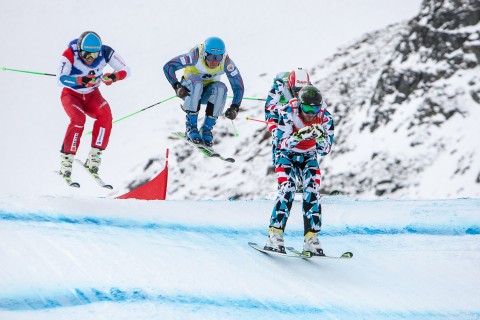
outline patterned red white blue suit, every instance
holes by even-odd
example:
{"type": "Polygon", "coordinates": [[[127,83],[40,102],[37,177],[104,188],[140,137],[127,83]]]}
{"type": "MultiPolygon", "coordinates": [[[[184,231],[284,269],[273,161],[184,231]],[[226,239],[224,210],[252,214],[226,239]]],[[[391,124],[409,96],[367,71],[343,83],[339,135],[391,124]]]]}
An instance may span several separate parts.
{"type": "Polygon", "coordinates": [[[312,122],[306,123],[299,114],[297,99],[293,99],[279,111],[278,123],[275,139],[275,144],[278,148],[278,153],[275,160],[275,167],[278,183],[278,192],[270,221],[270,227],[284,230],[289,217],[296,189],[296,182],[297,178],[303,183],[303,203],[302,207],[304,222],[304,230],[305,234],[310,231],[316,233],[321,230],[321,207],[318,196],[318,192],[321,176],[317,156],[325,156],[330,152],[334,138],[334,123],[332,115],[326,109],[327,105],[324,103],[321,110],[312,122]],[[305,126],[320,125],[323,129],[324,137],[300,140],[294,134],[305,126]]]}

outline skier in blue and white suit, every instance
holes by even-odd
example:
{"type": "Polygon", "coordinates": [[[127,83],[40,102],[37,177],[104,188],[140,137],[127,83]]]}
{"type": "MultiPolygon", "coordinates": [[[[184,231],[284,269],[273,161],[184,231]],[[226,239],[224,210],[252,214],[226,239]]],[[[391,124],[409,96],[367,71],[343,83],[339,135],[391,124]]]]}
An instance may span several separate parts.
{"type": "Polygon", "coordinates": [[[233,98],[232,103],[225,113],[225,117],[234,121],[237,116],[244,92],[244,86],[242,78],[238,69],[228,55],[226,51],[224,42],[219,37],[210,37],[201,44],[197,45],[186,54],[182,54],[172,59],[165,64],[163,70],[168,80],[174,89],[178,97],[184,99],[183,109],[186,113],[186,137],[194,143],[202,143],[210,147],[213,143],[213,137],[212,130],[218,117],[223,113],[228,89],[224,83],[220,81],[221,75],[226,74],[233,91],[233,98]],[[207,105],[203,124],[199,132],[197,122],[201,104],[207,105]],[[184,74],[180,82],[177,78],[175,72],[181,69],[185,69],[184,74]]]}

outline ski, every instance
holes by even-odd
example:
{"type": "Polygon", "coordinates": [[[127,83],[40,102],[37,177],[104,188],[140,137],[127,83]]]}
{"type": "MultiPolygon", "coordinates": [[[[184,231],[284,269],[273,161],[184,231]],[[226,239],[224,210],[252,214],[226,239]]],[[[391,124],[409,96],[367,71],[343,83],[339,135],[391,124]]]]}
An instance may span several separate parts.
{"type": "Polygon", "coordinates": [[[72,181],[71,177],[67,177],[61,174],[60,171],[53,171],[58,175],[66,182],[68,186],[78,188],[80,188],[80,184],[77,182],[72,181]]]}
{"type": "Polygon", "coordinates": [[[181,132],[172,132],[171,135],[173,136],[181,139],[189,144],[194,147],[205,155],[205,156],[214,158],[218,158],[224,161],[232,163],[236,160],[232,158],[225,158],[211,147],[208,147],[202,144],[196,144],[194,143],[190,140],[186,138],[185,133],[181,132]]]}
{"type": "Polygon", "coordinates": [[[327,194],[333,196],[340,195],[341,195],[341,192],[338,190],[333,190],[327,194]]]}
{"type": "Polygon", "coordinates": [[[313,255],[309,252],[301,252],[292,247],[286,247],[286,248],[289,252],[298,256],[302,258],[306,258],[325,259],[349,259],[353,257],[353,253],[349,252],[346,252],[339,256],[331,256],[327,255],[321,256],[317,256],[313,255]]]}
{"type": "MultiPolygon", "coordinates": [[[[321,197],[326,196],[334,196],[341,195],[341,192],[338,190],[332,190],[331,192],[325,193],[319,192],[319,196],[321,197]]],[[[300,184],[298,184],[298,186],[295,192],[297,194],[302,194],[303,192],[303,186],[300,184]]]]}
{"type": "Polygon", "coordinates": [[[284,253],[273,251],[267,250],[262,247],[261,247],[256,243],[252,242],[248,242],[248,245],[254,249],[261,252],[266,254],[284,257],[298,258],[302,258],[302,257],[296,254],[292,253],[288,251],[284,253]]]}
{"type": "Polygon", "coordinates": [[[80,159],[75,159],[76,162],[82,166],[85,170],[100,186],[105,188],[108,189],[113,189],[113,186],[104,182],[101,178],[98,173],[92,173],[84,164],[80,159]]]}
{"type": "Polygon", "coordinates": [[[248,242],[249,246],[260,252],[273,255],[285,257],[301,258],[306,259],[348,259],[353,257],[353,253],[349,252],[346,252],[339,256],[327,256],[329,255],[321,256],[315,256],[310,254],[310,252],[301,252],[292,247],[286,247],[287,251],[283,253],[267,250],[260,246],[256,243],[252,242],[248,242]]]}

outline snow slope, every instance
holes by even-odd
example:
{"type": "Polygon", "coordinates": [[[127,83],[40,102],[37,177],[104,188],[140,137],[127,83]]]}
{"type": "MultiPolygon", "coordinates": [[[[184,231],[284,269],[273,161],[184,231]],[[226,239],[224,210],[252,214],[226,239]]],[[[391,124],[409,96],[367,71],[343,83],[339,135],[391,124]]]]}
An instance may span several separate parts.
{"type": "MultiPolygon", "coordinates": [[[[1,196],[0,204],[0,319],[268,319],[298,319],[306,316],[317,319],[480,319],[480,199],[466,199],[427,201],[371,201],[334,197],[323,197],[323,229],[321,239],[326,252],[333,255],[352,250],[354,257],[349,260],[308,260],[267,256],[248,247],[247,241],[264,243],[272,201],[137,201],[86,197],[1,196]]],[[[286,244],[301,248],[303,229],[299,203],[295,202],[285,237],[286,244]]]]}

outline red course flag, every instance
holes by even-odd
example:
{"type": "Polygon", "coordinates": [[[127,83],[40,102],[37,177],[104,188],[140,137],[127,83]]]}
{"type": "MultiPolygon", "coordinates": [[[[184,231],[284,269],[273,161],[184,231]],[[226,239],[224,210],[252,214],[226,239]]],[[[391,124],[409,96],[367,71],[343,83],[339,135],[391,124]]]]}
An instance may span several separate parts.
{"type": "Polygon", "coordinates": [[[139,187],[127,193],[115,198],[118,199],[127,199],[150,200],[165,200],[166,198],[167,187],[168,177],[168,158],[169,148],[166,151],[166,161],[165,168],[154,178],[150,181],[139,187]]]}

